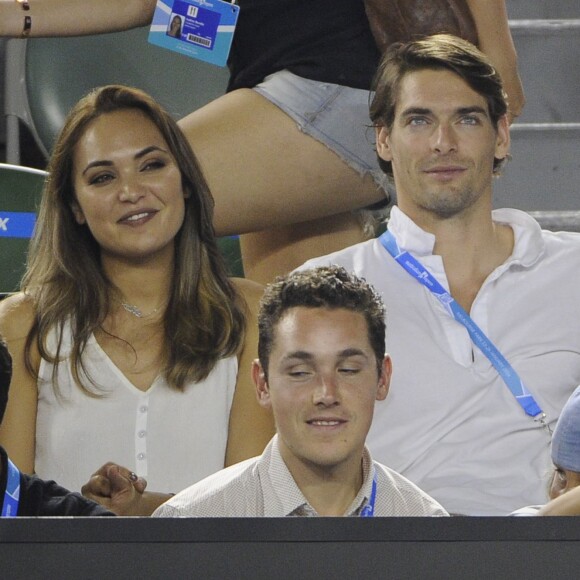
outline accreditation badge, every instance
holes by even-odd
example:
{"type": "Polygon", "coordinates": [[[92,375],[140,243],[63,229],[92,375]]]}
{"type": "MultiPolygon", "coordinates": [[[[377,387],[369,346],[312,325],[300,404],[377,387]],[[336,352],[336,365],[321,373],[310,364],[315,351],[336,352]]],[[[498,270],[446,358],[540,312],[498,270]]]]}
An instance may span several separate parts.
{"type": "Polygon", "coordinates": [[[221,0],[158,0],[149,33],[148,40],[151,44],[157,45],[197,59],[221,66],[226,66],[240,9],[235,3],[221,0]]]}

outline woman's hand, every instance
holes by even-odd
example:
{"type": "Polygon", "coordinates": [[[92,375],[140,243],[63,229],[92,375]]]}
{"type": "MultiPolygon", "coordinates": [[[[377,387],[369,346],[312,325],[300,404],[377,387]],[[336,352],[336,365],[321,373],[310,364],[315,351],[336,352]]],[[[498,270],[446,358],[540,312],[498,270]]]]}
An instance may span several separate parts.
{"type": "Polygon", "coordinates": [[[82,495],[102,505],[117,515],[126,516],[149,516],[160,505],[174,495],[155,492],[146,492],[147,483],[145,479],[126,468],[111,462],[108,462],[98,469],[81,489],[82,495]]]}

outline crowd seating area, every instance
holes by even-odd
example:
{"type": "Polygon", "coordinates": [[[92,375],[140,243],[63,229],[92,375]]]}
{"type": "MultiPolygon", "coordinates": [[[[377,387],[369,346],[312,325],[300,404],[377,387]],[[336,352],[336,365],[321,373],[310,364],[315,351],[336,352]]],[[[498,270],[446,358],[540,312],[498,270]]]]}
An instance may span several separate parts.
{"type": "MultiPolygon", "coordinates": [[[[516,517],[508,523],[461,523],[462,518],[453,518],[447,523],[427,523],[423,536],[417,537],[417,528],[402,522],[403,537],[395,537],[386,524],[362,531],[353,524],[324,523],[309,533],[299,522],[283,532],[275,522],[257,524],[255,536],[229,519],[216,524],[215,537],[200,542],[193,536],[201,523],[174,522],[162,528],[156,520],[139,529],[127,519],[104,523],[113,533],[103,541],[101,524],[81,520],[68,529],[55,522],[44,523],[31,538],[25,522],[0,522],[0,559],[29,553],[31,543],[42,548],[42,529],[54,536],[52,550],[35,552],[48,557],[42,562],[49,577],[65,569],[72,575],[108,570],[107,557],[117,552],[116,571],[134,572],[136,559],[145,558],[136,569],[165,562],[152,576],[163,573],[166,563],[175,558],[174,572],[185,573],[195,552],[207,577],[214,577],[220,558],[232,554],[240,563],[240,577],[267,577],[276,573],[283,577],[327,577],[330,569],[347,578],[374,572],[381,561],[386,568],[396,559],[395,571],[402,577],[540,578],[550,574],[573,574],[579,536],[575,527],[543,523],[525,529],[516,517]],[[315,575],[304,563],[329,558],[315,575]],[[267,576],[253,576],[257,562],[267,576]],[[287,559],[287,572],[279,565],[287,559]]],[[[97,36],[9,40],[4,43],[4,96],[1,102],[5,121],[5,156],[0,165],[0,298],[18,290],[25,267],[27,250],[46,173],[44,163],[71,106],[92,87],[113,83],[128,84],[145,89],[178,119],[225,92],[227,70],[147,44],[148,27],[124,32],[97,36]],[[23,159],[37,158],[34,168],[22,164],[23,159]],[[35,156],[26,155],[25,147],[34,147],[35,156]]],[[[515,207],[529,212],[546,229],[580,232],[580,207],[578,191],[580,172],[580,66],[580,0],[506,0],[527,102],[522,115],[511,125],[512,159],[495,183],[494,207],[515,207]]],[[[218,239],[232,276],[244,276],[237,236],[218,239]]]]}
{"type": "MultiPolygon", "coordinates": [[[[140,87],[151,93],[178,118],[203,105],[224,92],[228,70],[155,47],[147,43],[148,28],[143,28],[120,33],[73,38],[9,40],[5,43],[4,113],[6,121],[6,163],[20,166],[24,147],[34,147],[39,154],[35,167],[41,169],[67,113],[74,102],[92,87],[110,83],[123,83],[140,87]],[[140,51],[132,50],[138,43],[140,51]]],[[[580,215],[577,202],[577,185],[580,168],[580,98],[577,91],[580,80],[577,58],[580,53],[580,7],[575,0],[560,0],[548,4],[538,1],[508,0],[507,5],[527,100],[523,114],[512,126],[512,160],[495,184],[495,207],[514,207],[528,211],[547,229],[580,231],[580,215]]],[[[21,183],[14,169],[8,182],[4,177],[0,183],[0,211],[15,211],[16,205],[30,211],[31,195],[25,195],[31,172],[24,168],[21,183]],[[22,197],[5,205],[12,196],[22,197]]],[[[236,237],[219,240],[233,275],[244,275],[236,237]]],[[[22,271],[23,263],[22,258],[3,281],[1,291],[14,288],[13,273],[22,271]]],[[[0,237],[0,243],[22,248],[22,242],[0,237]]],[[[3,249],[3,257],[15,249],[3,249]]],[[[29,194],[38,193],[34,186],[29,194]]]]}

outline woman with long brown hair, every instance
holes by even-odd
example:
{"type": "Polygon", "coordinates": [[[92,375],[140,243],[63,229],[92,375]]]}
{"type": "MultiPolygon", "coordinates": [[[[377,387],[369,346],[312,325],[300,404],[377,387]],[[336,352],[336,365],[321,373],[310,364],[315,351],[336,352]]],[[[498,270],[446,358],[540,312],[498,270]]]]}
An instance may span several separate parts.
{"type": "Polygon", "coordinates": [[[0,439],[20,469],[58,482],[77,491],[97,466],[111,460],[148,479],[149,488],[171,493],[227,465],[260,453],[272,434],[271,418],[258,409],[248,371],[256,352],[254,312],[262,287],[247,280],[229,280],[217,246],[213,226],[213,200],[191,148],[175,122],[154,100],[140,90],[108,85],[84,97],[71,112],[54,148],[21,293],[0,304],[0,324],[14,358],[13,388],[0,439]]]}

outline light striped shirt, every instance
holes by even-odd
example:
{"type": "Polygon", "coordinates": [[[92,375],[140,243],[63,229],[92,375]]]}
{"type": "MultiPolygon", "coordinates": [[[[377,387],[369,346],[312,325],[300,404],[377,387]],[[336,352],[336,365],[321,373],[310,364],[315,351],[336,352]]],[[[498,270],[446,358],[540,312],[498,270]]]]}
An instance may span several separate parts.
{"type": "MultiPolygon", "coordinates": [[[[251,517],[318,516],[316,512],[304,496],[293,478],[280,453],[277,434],[270,442],[261,456],[244,461],[220,471],[185,489],[157,509],[152,515],[158,517],[251,517]]],[[[363,455],[363,485],[344,515],[358,516],[370,499],[374,474],[376,474],[377,488],[374,510],[374,516],[444,516],[448,515],[441,505],[400,474],[372,460],[369,451],[365,447],[363,455]]]]}

